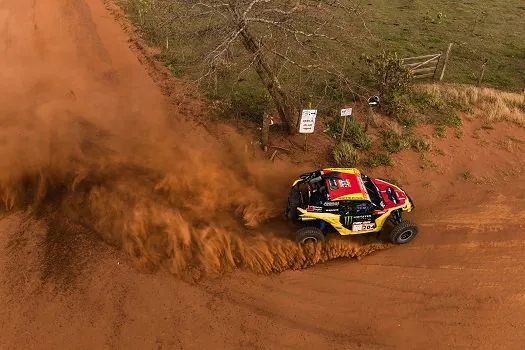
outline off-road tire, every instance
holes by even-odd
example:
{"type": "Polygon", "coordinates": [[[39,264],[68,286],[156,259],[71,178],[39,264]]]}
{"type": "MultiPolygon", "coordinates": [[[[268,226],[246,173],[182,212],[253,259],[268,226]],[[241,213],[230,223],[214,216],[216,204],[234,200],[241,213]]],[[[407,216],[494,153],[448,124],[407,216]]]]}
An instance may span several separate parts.
{"type": "Polygon", "coordinates": [[[418,232],[417,226],[413,223],[409,221],[402,221],[402,222],[394,226],[390,234],[390,241],[395,244],[404,244],[408,243],[414,239],[418,232]]]}
{"type": "Polygon", "coordinates": [[[296,239],[294,240],[298,243],[311,243],[309,242],[316,243],[322,241],[326,238],[325,237],[321,229],[320,229],[316,227],[305,227],[300,229],[299,229],[296,234],[296,239]]]}

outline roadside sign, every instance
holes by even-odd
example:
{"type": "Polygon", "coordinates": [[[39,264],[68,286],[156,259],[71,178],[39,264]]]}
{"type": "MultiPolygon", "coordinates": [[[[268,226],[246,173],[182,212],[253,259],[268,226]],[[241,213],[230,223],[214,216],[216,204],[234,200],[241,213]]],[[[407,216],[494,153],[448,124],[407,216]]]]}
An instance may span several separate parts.
{"type": "Polygon", "coordinates": [[[346,116],[351,116],[352,114],[352,108],[344,108],[346,109],[341,109],[341,116],[345,117],[346,116]]]}
{"type": "Polygon", "coordinates": [[[306,109],[302,111],[302,113],[300,122],[299,133],[305,134],[312,133],[314,132],[316,115],[317,115],[317,110],[311,109],[306,109]]]}

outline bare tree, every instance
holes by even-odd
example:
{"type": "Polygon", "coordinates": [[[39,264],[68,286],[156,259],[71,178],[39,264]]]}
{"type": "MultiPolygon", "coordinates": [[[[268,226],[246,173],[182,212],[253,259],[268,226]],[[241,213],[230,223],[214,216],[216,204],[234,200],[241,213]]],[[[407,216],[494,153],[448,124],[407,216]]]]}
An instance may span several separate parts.
{"type": "Polygon", "coordinates": [[[356,37],[349,33],[358,26],[357,33],[362,33],[363,24],[360,17],[358,7],[351,4],[351,0],[320,0],[316,1],[310,0],[192,0],[184,2],[185,20],[207,23],[200,32],[212,37],[214,43],[204,58],[206,68],[201,78],[213,77],[219,69],[227,69],[236,64],[235,58],[240,51],[244,53],[245,63],[240,72],[253,68],[271,96],[278,113],[291,132],[294,131],[298,115],[297,100],[310,89],[310,96],[314,87],[324,86],[322,93],[335,86],[351,89],[352,83],[348,80],[346,70],[349,66],[348,57],[357,55],[351,52],[351,43],[356,37]]]}

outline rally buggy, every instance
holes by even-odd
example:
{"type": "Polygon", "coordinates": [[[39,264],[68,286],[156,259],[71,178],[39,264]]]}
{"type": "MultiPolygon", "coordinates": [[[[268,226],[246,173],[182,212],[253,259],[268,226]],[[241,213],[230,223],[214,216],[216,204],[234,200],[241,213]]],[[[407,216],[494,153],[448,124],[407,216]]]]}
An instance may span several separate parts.
{"type": "Polygon", "coordinates": [[[419,233],[416,225],[402,218],[402,212],[412,212],[414,205],[412,199],[400,188],[384,180],[369,177],[356,168],[327,168],[303,174],[293,184],[288,197],[288,205],[286,211],[287,218],[303,226],[296,232],[296,242],[301,243],[316,242],[324,240],[327,233],[334,230],[343,235],[350,235],[374,233],[380,234],[388,221],[394,225],[389,235],[389,240],[396,244],[404,244],[409,242],[419,233]]]}

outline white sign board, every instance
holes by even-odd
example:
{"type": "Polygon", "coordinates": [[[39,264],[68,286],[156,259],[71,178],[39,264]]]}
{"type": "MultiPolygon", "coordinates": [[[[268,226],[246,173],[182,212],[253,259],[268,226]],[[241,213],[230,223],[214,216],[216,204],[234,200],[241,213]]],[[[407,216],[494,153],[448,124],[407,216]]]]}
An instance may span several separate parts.
{"type": "Polygon", "coordinates": [[[341,109],[341,116],[351,116],[352,114],[352,108],[348,108],[344,109],[341,109]]]}
{"type": "Polygon", "coordinates": [[[300,123],[299,132],[304,134],[309,133],[313,133],[314,131],[316,115],[317,115],[317,110],[303,110],[302,113],[300,123]]]}

